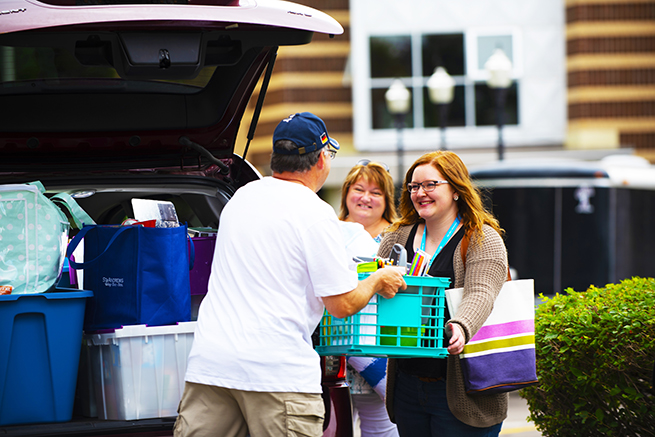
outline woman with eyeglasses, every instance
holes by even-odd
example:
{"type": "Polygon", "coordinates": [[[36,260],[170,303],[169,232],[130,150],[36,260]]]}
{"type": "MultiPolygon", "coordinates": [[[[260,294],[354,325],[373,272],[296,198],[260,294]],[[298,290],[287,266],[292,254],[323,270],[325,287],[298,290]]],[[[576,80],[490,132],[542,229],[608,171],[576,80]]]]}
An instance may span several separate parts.
{"type": "MultiPolygon", "coordinates": [[[[374,245],[374,249],[368,256],[375,256],[384,231],[396,218],[396,210],[394,202],[394,184],[386,164],[361,159],[351,170],[342,185],[341,208],[339,217],[345,229],[351,229],[350,233],[355,234],[352,228],[363,229],[364,238],[374,245]]],[[[384,393],[386,386],[386,358],[348,357],[347,376],[350,385],[355,423],[358,417],[362,437],[398,437],[397,426],[390,421],[384,404],[384,393]]],[[[357,245],[363,252],[369,246],[357,245]]],[[[365,253],[355,253],[355,255],[368,255],[365,253]]]]}
{"type": "Polygon", "coordinates": [[[498,221],[484,208],[479,191],[472,184],[468,170],[457,154],[449,151],[438,151],[422,155],[407,171],[399,206],[400,219],[387,230],[378,252],[378,256],[388,256],[393,245],[398,243],[405,247],[410,261],[419,249],[428,253],[430,262],[427,272],[429,276],[450,278],[450,288],[464,288],[463,300],[457,314],[445,313],[446,327],[452,330],[452,337],[447,341],[449,356],[443,359],[418,358],[402,359],[389,359],[386,403],[390,418],[396,422],[401,437],[442,436],[497,436],[507,415],[508,397],[507,393],[466,395],[459,356],[465,344],[480,328],[491,312],[494,301],[507,277],[508,267],[507,255],[498,221]],[[463,238],[469,242],[464,258],[461,253],[463,238]]]}

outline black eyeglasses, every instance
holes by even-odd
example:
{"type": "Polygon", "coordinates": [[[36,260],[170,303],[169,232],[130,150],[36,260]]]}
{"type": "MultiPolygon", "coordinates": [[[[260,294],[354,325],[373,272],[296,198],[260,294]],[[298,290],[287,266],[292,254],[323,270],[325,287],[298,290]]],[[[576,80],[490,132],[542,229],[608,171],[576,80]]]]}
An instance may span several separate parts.
{"type": "Polygon", "coordinates": [[[430,192],[434,190],[438,185],[443,184],[448,184],[448,181],[436,180],[431,181],[424,181],[420,183],[408,183],[407,188],[410,193],[414,193],[418,192],[419,188],[423,188],[424,192],[430,192]]]}
{"type": "Polygon", "coordinates": [[[381,166],[388,172],[390,172],[390,170],[388,166],[384,163],[380,162],[375,162],[368,159],[361,159],[355,164],[357,165],[366,166],[371,163],[373,163],[377,164],[381,166]]]}

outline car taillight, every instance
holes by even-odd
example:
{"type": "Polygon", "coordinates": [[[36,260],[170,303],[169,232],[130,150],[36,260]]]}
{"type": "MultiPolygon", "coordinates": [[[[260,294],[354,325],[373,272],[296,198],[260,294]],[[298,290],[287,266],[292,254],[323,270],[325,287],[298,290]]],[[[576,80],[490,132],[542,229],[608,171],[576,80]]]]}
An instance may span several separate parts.
{"type": "Polygon", "coordinates": [[[332,381],[345,379],[346,373],[346,356],[323,356],[322,359],[323,379],[332,381]]]}

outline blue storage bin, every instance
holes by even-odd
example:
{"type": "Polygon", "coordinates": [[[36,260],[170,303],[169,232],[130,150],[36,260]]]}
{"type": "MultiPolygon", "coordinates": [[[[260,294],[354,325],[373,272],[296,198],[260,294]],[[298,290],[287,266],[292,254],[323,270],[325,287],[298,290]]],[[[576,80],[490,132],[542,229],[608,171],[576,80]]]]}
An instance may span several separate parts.
{"type": "MultiPolygon", "coordinates": [[[[409,358],[417,357],[432,358],[445,358],[448,354],[444,340],[445,288],[449,286],[449,278],[434,277],[404,276],[408,289],[399,292],[390,300],[377,295],[359,312],[343,319],[336,318],[325,312],[320,325],[320,344],[315,348],[319,355],[340,355],[409,358]]],[[[359,273],[359,280],[366,278],[371,273],[359,273]]]]}
{"type": "Polygon", "coordinates": [[[0,295],[0,425],[54,422],[64,422],[72,419],[72,415],[83,330],[82,332],[86,299],[94,294],[90,291],[57,289],[53,292],[17,295],[0,295]]]}

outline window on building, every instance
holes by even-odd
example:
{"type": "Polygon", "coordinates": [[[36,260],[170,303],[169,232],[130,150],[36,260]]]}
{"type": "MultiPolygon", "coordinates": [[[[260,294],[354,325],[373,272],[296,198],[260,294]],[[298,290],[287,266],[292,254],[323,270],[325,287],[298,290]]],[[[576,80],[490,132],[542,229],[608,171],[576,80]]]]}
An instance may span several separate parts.
{"type": "Polygon", "coordinates": [[[411,38],[408,36],[390,36],[386,37],[371,37],[370,42],[370,54],[371,78],[408,77],[412,75],[411,66],[411,38]]]}
{"type": "MultiPolygon", "coordinates": [[[[400,78],[410,91],[412,98],[412,109],[405,119],[405,128],[431,128],[440,126],[440,110],[429,99],[426,83],[437,67],[444,67],[455,81],[454,100],[448,107],[446,125],[450,127],[481,126],[495,125],[497,121],[496,110],[496,94],[485,82],[486,73],[484,67],[486,61],[496,48],[501,48],[514,63],[514,37],[511,32],[491,34],[467,33],[370,36],[370,62],[372,121],[372,129],[386,129],[394,127],[394,118],[387,112],[384,95],[394,79],[400,78]]],[[[518,103],[519,83],[516,79],[506,93],[504,125],[518,125],[518,103]]]]}

